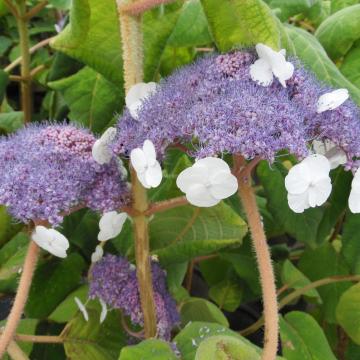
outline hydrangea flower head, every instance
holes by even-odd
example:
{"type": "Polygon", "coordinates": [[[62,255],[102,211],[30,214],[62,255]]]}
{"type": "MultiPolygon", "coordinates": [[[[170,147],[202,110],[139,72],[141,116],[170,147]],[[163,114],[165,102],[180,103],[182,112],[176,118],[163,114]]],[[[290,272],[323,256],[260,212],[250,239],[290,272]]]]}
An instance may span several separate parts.
{"type": "MultiPolygon", "coordinates": [[[[142,326],[144,322],[141,307],[139,289],[136,274],[136,269],[123,257],[111,255],[107,255],[94,265],[92,270],[89,297],[92,299],[98,298],[105,302],[111,308],[122,309],[125,315],[129,316],[133,323],[142,326]]],[[[155,305],[157,314],[157,325],[159,337],[169,340],[171,330],[179,321],[179,315],[177,311],[175,302],[167,291],[165,273],[156,261],[151,263],[155,305]]]]}
{"type": "Polygon", "coordinates": [[[125,203],[128,199],[127,186],[122,177],[115,158],[109,164],[103,165],[97,164],[92,157],[92,147],[95,141],[94,137],[89,131],[70,125],[45,125],[31,125],[8,137],[0,137],[0,165],[2,169],[2,175],[0,181],[0,203],[6,205],[10,213],[17,219],[26,223],[35,219],[47,220],[55,226],[63,220],[61,214],[80,204],[96,210],[106,211],[116,209],[125,203]]]}

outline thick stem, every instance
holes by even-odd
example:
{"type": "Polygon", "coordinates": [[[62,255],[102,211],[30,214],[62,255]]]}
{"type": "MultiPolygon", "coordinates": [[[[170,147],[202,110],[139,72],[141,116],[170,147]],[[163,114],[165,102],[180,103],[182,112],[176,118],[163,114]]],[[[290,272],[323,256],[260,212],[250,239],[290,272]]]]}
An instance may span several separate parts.
{"type": "Polygon", "coordinates": [[[29,360],[29,358],[28,357],[18,345],[16,342],[12,341],[9,345],[7,351],[10,356],[11,359],[14,360],[29,360]]]}
{"type": "Polygon", "coordinates": [[[133,16],[137,16],[140,15],[146,11],[151,9],[162,4],[173,2],[175,0],[141,0],[121,6],[119,8],[120,11],[125,12],[129,15],[133,16]]]}
{"type": "MultiPolygon", "coordinates": [[[[262,356],[262,360],[275,360],[277,355],[279,333],[278,324],[279,319],[275,279],[271,261],[271,256],[262,224],[260,214],[257,207],[255,195],[251,186],[251,178],[248,176],[244,177],[238,176],[239,193],[247,218],[252,237],[253,244],[257,258],[262,290],[264,309],[265,329],[264,346],[262,356]]],[[[235,161],[239,164],[242,160],[235,157],[235,161]]]]}
{"type": "MultiPolygon", "coordinates": [[[[131,172],[132,190],[133,208],[136,214],[133,218],[135,245],[135,253],[138,283],[141,303],[144,319],[144,334],[146,338],[156,337],[157,327],[156,312],[152,282],[148,223],[148,219],[145,213],[149,207],[146,189],[142,186],[137,177],[136,173],[132,168],[131,172]]],[[[126,93],[135,84],[143,80],[143,45],[141,23],[141,17],[132,17],[120,11],[119,12],[119,19],[123,50],[124,72],[125,87],[126,93]]],[[[119,7],[134,2],[131,0],[118,0],[119,7]]]]}
{"type": "Polygon", "coordinates": [[[17,326],[21,318],[27,299],[32,280],[33,275],[36,265],[38,256],[39,248],[35,242],[31,241],[29,245],[23,268],[23,269],[15,299],[13,306],[9,315],[4,329],[0,338],[0,359],[2,358],[9,344],[13,338],[15,334],[17,326]]]}
{"type": "Polygon", "coordinates": [[[17,24],[19,33],[21,54],[22,55],[21,66],[21,76],[23,80],[21,82],[21,105],[24,116],[24,123],[26,124],[30,122],[31,118],[32,105],[31,96],[31,87],[30,64],[29,40],[28,25],[28,20],[24,17],[26,13],[26,4],[25,0],[21,0],[18,5],[19,15],[20,15],[17,19],[17,24]]]}
{"type": "Polygon", "coordinates": [[[146,215],[151,215],[155,213],[166,211],[177,207],[184,206],[188,204],[186,197],[181,196],[183,197],[178,197],[167,200],[162,201],[153,203],[146,212],[146,215]]]}

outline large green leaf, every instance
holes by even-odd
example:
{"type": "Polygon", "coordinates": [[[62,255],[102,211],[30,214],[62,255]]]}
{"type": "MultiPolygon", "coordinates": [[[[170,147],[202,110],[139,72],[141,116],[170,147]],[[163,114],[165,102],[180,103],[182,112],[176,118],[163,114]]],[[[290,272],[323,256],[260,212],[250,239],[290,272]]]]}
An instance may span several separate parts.
{"type": "Polygon", "coordinates": [[[348,52],[344,58],[342,63],[340,69],[343,74],[349,80],[355,85],[359,88],[360,88],[360,44],[356,45],[358,46],[355,46],[348,52]]]}
{"type": "Polygon", "coordinates": [[[121,351],[120,355],[119,360],[133,360],[137,359],[158,360],[176,360],[178,359],[172,350],[169,344],[163,341],[155,339],[149,339],[139,343],[138,345],[124,347],[121,351]]]}
{"type": "Polygon", "coordinates": [[[346,220],[343,228],[342,245],[342,253],[348,264],[350,268],[352,273],[360,274],[360,243],[359,239],[360,227],[360,214],[353,214],[349,211],[346,216],[346,220]]]}
{"type": "Polygon", "coordinates": [[[0,113],[0,131],[7,133],[13,132],[17,130],[23,126],[24,117],[22,111],[14,111],[10,112],[0,113]]]}
{"type": "MultiPolygon", "coordinates": [[[[0,205],[0,246],[12,238],[22,227],[22,225],[18,223],[15,223],[11,216],[9,214],[5,206],[0,205]]],[[[0,117],[1,119],[1,114],[0,117]]]]}
{"type": "Polygon", "coordinates": [[[247,231],[247,226],[240,216],[227,205],[223,202],[216,206],[211,208],[196,208],[189,205],[167,211],[156,215],[150,224],[150,236],[153,252],[159,256],[160,260],[163,264],[178,262],[183,262],[197,256],[209,254],[222,248],[232,245],[240,245],[243,238],[247,231]]]}
{"type": "Polygon", "coordinates": [[[350,92],[354,100],[360,105],[360,90],[344,77],[334,63],[330,59],[321,45],[314,36],[304,30],[289,25],[286,30],[290,37],[295,48],[295,53],[303,62],[307,66],[315,73],[320,80],[328,83],[338,88],[347,88],[350,92]]]}
{"type": "MultiPolygon", "coordinates": [[[[342,255],[335,250],[332,244],[326,244],[314,250],[309,250],[305,251],[301,258],[298,267],[311,281],[314,281],[333,276],[349,275],[349,271],[348,267],[342,255]]],[[[319,287],[318,291],[323,302],[321,309],[322,316],[330,323],[336,323],[335,313],[336,307],[343,292],[348,289],[350,285],[348,283],[340,282],[319,287]]]]}
{"type": "Polygon", "coordinates": [[[354,285],[346,291],[345,291],[341,297],[336,310],[336,315],[338,322],[344,329],[351,339],[356,343],[360,345],[360,325],[359,327],[360,319],[360,282],[359,284],[354,285]]]}
{"type": "Polygon", "coordinates": [[[355,41],[360,38],[360,4],[348,7],[336,12],[321,23],[315,34],[315,35],[327,52],[330,57],[335,60],[346,54],[350,49],[355,41]]]}
{"type": "Polygon", "coordinates": [[[312,247],[316,247],[316,238],[318,227],[323,215],[323,209],[321,208],[308,209],[302,214],[295,213],[289,208],[287,200],[287,192],[285,188],[284,177],[285,168],[279,166],[270,168],[269,164],[266,162],[261,162],[257,169],[257,173],[264,188],[268,201],[267,207],[277,221],[282,225],[286,232],[293,236],[298,240],[312,247]]]}
{"type": "Polygon", "coordinates": [[[91,306],[87,306],[87,310],[89,315],[89,321],[85,321],[80,311],[67,325],[63,334],[66,354],[69,359],[84,360],[110,360],[117,359],[121,348],[127,345],[128,337],[120,326],[121,322],[120,314],[116,311],[109,311],[104,322],[101,325],[99,321],[100,313],[98,307],[91,306]]]}
{"type": "Polygon", "coordinates": [[[201,298],[190,298],[183,303],[180,309],[181,319],[182,325],[184,326],[194,321],[205,321],[222,325],[226,327],[230,327],[228,321],[220,309],[215,305],[209,301],[201,298]]]}
{"type": "Polygon", "coordinates": [[[331,3],[331,13],[334,13],[342,9],[359,3],[359,0],[332,0],[331,3]]]}
{"type": "Polygon", "coordinates": [[[276,49],[280,47],[280,38],[281,36],[278,21],[267,4],[260,0],[223,0],[220,7],[218,0],[202,0],[201,2],[208,20],[213,37],[219,50],[226,51],[236,47],[253,45],[259,43],[264,43],[276,49]]]}
{"type": "Polygon", "coordinates": [[[79,60],[90,66],[103,75],[109,80],[119,85],[123,83],[120,30],[117,12],[116,1],[110,0],[73,0],[70,15],[70,24],[53,40],[51,44],[53,48],[79,60]]]}
{"type": "Polygon", "coordinates": [[[117,111],[121,109],[121,103],[123,96],[123,90],[104,78],[101,74],[96,72],[87,66],[76,74],[64,79],[49,83],[50,87],[56,90],[61,91],[67,104],[70,109],[69,117],[72,121],[77,122],[91,129],[95,132],[99,132],[107,126],[117,111]]]}
{"type": "Polygon", "coordinates": [[[272,0],[269,4],[270,7],[274,9],[278,16],[282,21],[286,21],[290,17],[298,14],[305,13],[320,0],[293,0],[289,1],[277,0],[272,0]]]}
{"type": "Polygon", "coordinates": [[[83,258],[79,255],[75,253],[71,253],[66,259],[62,260],[57,259],[44,263],[37,268],[31,287],[29,296],[25,310],[25,312],[28,317],[39,318],[45,318],[59,305],[70,292],[79,285],[82,272],[85,266],[83,258]]]}
{"type": "Polygon", "coordinates": [[[220,309],[231,312],[235,311],[241,303],[242,295],[242,289],[239,283],[236,279],[230,279],[225,279],[209,288],[209,297],[218,305],[220,309]]]}
{"type": "Polygon", "coordinates": [[[287,360],[313,360],[317,359],[336,360],[336,358],[332,352],[324,333],[320,326],[310,315],[303,312],[295,311],[290,313],[289,313],[280,319],[280,330],[283,353],[287,360]]]}

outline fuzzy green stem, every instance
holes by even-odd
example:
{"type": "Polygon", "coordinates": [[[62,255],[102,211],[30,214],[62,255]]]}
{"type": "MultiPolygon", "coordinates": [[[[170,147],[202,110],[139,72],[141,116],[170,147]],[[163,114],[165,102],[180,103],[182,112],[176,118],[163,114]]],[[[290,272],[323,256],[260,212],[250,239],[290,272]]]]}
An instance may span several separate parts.
{"type": "Polygon", "coordinates": [[[26,4],[25,0],[21,0],[18,4],[18,9],[19,17],[17,17],[17,25],[19,33],[21,54],[22,58],[21,63],[21,76],[23,80],[21,82],[21,106],[24,116],[24,123],[26,124],[31,121],[32,104],[31,95],[31,87],[30,64],[29,40],[28,25],[28,21],[25,17],[26,13],[26,4]]]}
{"type": "Polygon", "coordinates": [[[39,248],[35,242],[31,241],[29,245],[23,268],[23,269],[18,288],[13,306],[9,315],[4,329],[1,335],[0,340],[0,359],[3,357],[6,350],[13,338],[15,334],[17,326],[21,318],[27,299],[31,284],[34,271],[36,266],[39,250],[39,248]]]}
{"type": "MultiPolygon", "coordinates": [[[[157,332],[157,327],[156,312],[152,282],[151,265],[148,223],[148,218],[145,213],[149,207],[146,190],[138,180],[136,172],[132,169],[131,172],[132,192],[133,208],[136,215],[133,217],[133,221],[135,244],[135,255],[140,297],[144,320],[144,332],[145,338],[155,337],[157,332]]],[[[125,91],[128,92],[131,86],[143,80],[143,43],[142,34],[141,17],[132,17],[120,11],[119,12],[119,18],[122,41],[123,51],[125,91]]],[[[118,0],[118,7],[134,2],[132,1],[118,0]]]]}
{"type": "Polygon", "coordinates": [[[120,11],[125,12],[129,15],[133,16],[137,16],[140,15],[146,11],[151,9],[157,6],[175,1],[176,0],[141,0],[122,6],[119,7],[120,11]]]}
{"type": "Polygon", "coordinates": [[[257,205],[255,195],[251,185],[251,178],[248,173],[246,176],[241,176],[241,168],[244,164],[244,159],[238,156],[234,157],[235,168],[240,171],[235,174],[237,175],[239,188],[238,192],[247,218],[257,259],[263,298],[264,315],[265,323],[264,346],[262,354],[262,360],[275,360],[277,355],[279,331],[278,324],[279,320],[277,299],[275,279],[272,265],[270,252],[265,234],[263,228],[259,211],[257,205]]]}

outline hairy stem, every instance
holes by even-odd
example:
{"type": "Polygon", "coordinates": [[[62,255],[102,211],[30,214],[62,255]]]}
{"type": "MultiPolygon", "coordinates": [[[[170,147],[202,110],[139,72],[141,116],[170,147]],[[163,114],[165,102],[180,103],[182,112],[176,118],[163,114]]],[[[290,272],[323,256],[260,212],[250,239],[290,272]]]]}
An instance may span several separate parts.
{"type": "Polygon", "coordinates": [[[151,215],[155,213],[165,211],[174,208],[187,205],[188,203],[187,199],[186,198],[182,196],[182,197],[173,198],[171,199],[158,202],[156,202],[150,205],[149,209],[146,211],[146,215],[151,215]]]}
{"type": "MultiPolygon", "coordinates": [[[[263,297],[265,326],[264,345],[262,356],[262,360],[275,360],[278,347],[278,338],[279,334],[278,327],[278,323],[279,319],[275,279],[271,261],[271,256],[262,224],[260,214],[257,207],[255,195],[251,186],[251,179],[248,173],[246,177],[238,175],[239,195],[241,199],[247,218],[252,237],[253,244],[257,258],[263,297]]],[[[243,162],[242,158],[234,156],[235,168],[240,169],[243,162]]]]}
{"type": "Polygon", "coordinates": [[[21,106],[24,116],[24,123],[26,124],[31,121],[32,104],[31,97],[31,87],[30,64],[29,40],[28,25],[28,21],[25,17],[26,11],[26,4],[25,0],[23,0],[18,3],[18,11],[20,16],[17,19],[17,25],[19,33],[21,54],[22,55],[21,66],[21,75],[22,79],[21,84],[21,106]]]}
{"type": "Polygon", "coordinates": [[[10,356],[11,359],[16,360],[29,360],[28,356],[26,355],[16,342],[12,341],[11,342],[8,347],[7,351],[10,356]]]}
{"type": "Polygon", "coordinates": [[[35,242],[31,241],[29,245],[23,268],[23,269],[15,299],[13,306],[9,315],[4,329],[0,338],[0,359],[2,358],[9,344],[12,340],[15,334],[17,326],[21,318],[27,299],[32,280],[33,275],[36,265],[38,256],[39,248],[35,242]]]}
{"type": "Polygon", "coordinates": [[[141,0],[120,6],[119,9],[122,12],[124,12],[132,16],[136,16],[140,15],[146,11],[151,9],[157,6],[175,1],[176,0],[141,0]]]}
{"type": "MultiPolygon", "coordinates": [[[[135,172],[132,168],[131,172],[132,192],[133,208],[136,214],[133,218],[135,245],[135,252],[137,277],[139,285],[140,300],[144,318],[144,334],[146,338],[156,337],[157,327],[156,312],[152,282],[148,223],[148,219],[145,213],[149,207],[146,190],[139,181],[135,172]]],[[[132,17],[120,11],[119,12],[119,19],[123,50],[124,72],[125,87],[126,93],[135,84],[143,80],[143,45],[141,25],[141,17],[132,17]]],[[[118,0],[119,7],[133,2],[134,1],[118,0]]]]}

